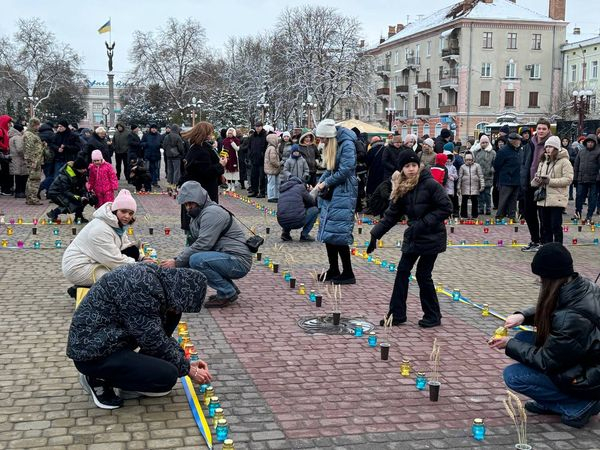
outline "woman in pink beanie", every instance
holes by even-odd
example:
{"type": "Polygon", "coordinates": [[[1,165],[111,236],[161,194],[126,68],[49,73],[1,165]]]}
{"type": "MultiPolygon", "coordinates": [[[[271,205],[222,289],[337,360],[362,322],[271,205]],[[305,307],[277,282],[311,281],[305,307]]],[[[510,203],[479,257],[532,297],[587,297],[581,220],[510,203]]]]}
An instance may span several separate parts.
{"type": "Polygon", "coordinates": [[[108,272],[124,264],[131,264],[143,260],[143,256],[140,252],[136,243],[129,238],[126,231],[127,227],[135,222],[134,215],[137,209],[136,202],[128,190],[122,189],[112,203],[106,203],[94,212],[92,221],[86,226],[81,231],[67,248],[63,256],[62,269],[65,278],[76,286],[90,286],[108,272]]]}
{"type": "Polygon", "coordinates": [[[113,190],[118,189],[118,182],[114,167],[109,163],[104,160],[100,150],[94,150],[92,153],[92,163],[88,166],[89,173],[88,190],[93,191],[98,198],[96,209],[100,208],[105,203],[111,202],[115,199],[113,190]]]}

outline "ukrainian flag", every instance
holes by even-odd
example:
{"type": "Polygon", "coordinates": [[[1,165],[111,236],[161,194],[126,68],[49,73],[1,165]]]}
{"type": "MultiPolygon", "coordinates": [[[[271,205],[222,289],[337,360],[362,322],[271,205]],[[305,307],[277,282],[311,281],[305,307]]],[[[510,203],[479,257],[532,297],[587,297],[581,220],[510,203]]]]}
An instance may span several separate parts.
{"type": "Polygon", "coordinates": [[[109,18],[109,21],[108,21],[98,29],[98,33],[100,34],[108,32],[112,31],[111,30],[111,21],[109,18]]]}

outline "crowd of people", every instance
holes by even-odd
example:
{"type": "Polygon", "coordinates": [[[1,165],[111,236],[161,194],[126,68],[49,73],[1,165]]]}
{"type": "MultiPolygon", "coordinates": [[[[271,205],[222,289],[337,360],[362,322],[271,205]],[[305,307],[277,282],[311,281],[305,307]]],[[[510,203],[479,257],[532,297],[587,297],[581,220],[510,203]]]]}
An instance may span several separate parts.
{"type": "Polygon", "coordinates": [[[382,217],[372,229],[367,252],[375,251],[378,241],[403,218],[408,221],[386,317],[397,327],[407,321],[408,285],[414,264],[423,314],[417,325],[424,328],[439,327],[443,320],[431,274],[438,255],[446,250],[446,220],[453,215],[472,219],[495,212],[495,219],[524,217],[532,239],[523,251],[536,251],[531,271],[542,279],[537,307],[509,315],[505,327],[533,324],[536,332],[521,332],[513,338],[493,338],[489,347],[503,350],[518,363],[506,368],[503,376],[508,387],[533,399],[524,405],[531,414],[559,414],[564,424],[580,428],[600,411],[600,308],[600,287],[575,272],[572,257],[562,243],[562,215],[575,194],[575,217],[591,223],[597,210],[600,175],[600,149],[597,135],[591,134],[574,143],[552,135],[549,121],[540,118],[535,129],[503,130],[492,140],[484,134],[462,146],[447,129],[434,138],[392,135],[385,141],[377,135],[368,140],[362,132],[337,126],[332,119],[322,120],[314,129],[280,133],[258,121],[247,134],[229,128],[216,135],[212,125],[203,121],[183,133],[174,125],[162,136],[154,124],[140,137],[134,124],[129,132],[122,124],[110,140],[102,127],[80,137],[64,122],[59,122],[56,130],[34,118],[24,127],[1,115],[2,137],[2,192],[37,204],[41,190],[58,206],[47,214],[53,219],[66,212],[86,222],[83,211],[88,202],[96,207],[92,220],[76,237],[63,254],[62,269],[73,296],[79,286],[92,286],[74,314],[66,350],[80,374],[80,382],[98,407],[112,409],[122,406],[124,397],[168,395],[178,377],[187,375],[197,383],[208,383],[212,377],[204,361],[189,362],[171,335],[184,312],[198,312],[203,307],[226,307],[237,301],[240,291],[234,281],[250,273],[253,248],[238,218],[218,204],[220,187],[229,191],[247,187],[250,196],[278,203],[277,217],[284,241],[292,241],[291,230],[300,229],[300,242],[315,241],[310,232],[320,216],[317,240],[325,245],[329,266],[319,280],[336,284],[356,284],[350,255],[356,211],[362,210],[382,217]],[[121,173],[140,191],[157,186],[163,157],[169,186],[176,186],[187,243],[178,254],[157,264],[127,237],[126,228],[134,222],[138,204],[126,188],[114,196],[121,173]],[[205,301],[207,285],[217,292],[205,301]]]}

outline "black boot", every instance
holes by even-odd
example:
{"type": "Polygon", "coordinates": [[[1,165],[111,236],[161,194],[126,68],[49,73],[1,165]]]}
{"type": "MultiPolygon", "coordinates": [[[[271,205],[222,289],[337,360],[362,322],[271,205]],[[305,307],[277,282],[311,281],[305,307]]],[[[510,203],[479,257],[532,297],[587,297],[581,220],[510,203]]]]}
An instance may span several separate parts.
{"type": "Polygon", "coordinates": [[[352,269],[350,251],[349,246],[345,245],[338,246],[337,251],[340,256],[342,263],[343,270],[341,274],[337,277],[335,277],[332,281],[333,284],[355,284],[356,280],[352,269]]]}
{"type": "Polygon", "coordinates": [[[327,253],[328,257],[329,265],[329,269],[325,273],[318,276],[318,280],[321,282],[330,281],[334,278],[340,275],[338,260],[338,250],[337,246],[330,244],[326,244],[327,253]]]}

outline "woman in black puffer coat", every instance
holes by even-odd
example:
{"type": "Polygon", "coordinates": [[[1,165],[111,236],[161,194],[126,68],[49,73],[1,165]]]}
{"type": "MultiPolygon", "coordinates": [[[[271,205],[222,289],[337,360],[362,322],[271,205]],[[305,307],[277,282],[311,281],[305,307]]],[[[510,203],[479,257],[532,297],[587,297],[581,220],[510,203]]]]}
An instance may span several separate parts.
{"type": "Polygon", "coordinates": [[[441,325],[441,314],[435,289],[431,274],[438,254],[446,251],[447,239],[446,228],[444,222],[452,212],[452,205],[443,186],[434,179],[429,171],[420,168],[418,155],[413,150],[405,150],[398,162],[398,170],[392,177],[392,186],[391,203],[381,222],[372,229],[370,242],[367,252],[371,253],[376,247],[376,241],[381,238],[406,214],[409,228],[405,231],[402,246],[402,256],[397,268],[397,273],[387,316],[393,314],[393,326],[406,322],[406,305],[410,272],[417,261],[416,278],[419,286],[421,304],[424,314],[423,319],[418,322],[421,327],[433,327],[441,325]]]}
{"type": "Polygon", "coordinates": [[[538,414],[559,414],[563,424],[577,428],[583,427],[592,416],[600,413],[600,287],[574,272],[572,256],[562,244],[555,242],[543,245],[534,257],[531,265],[533,273],[541,277],[541,286],[537,306],[509,316],[504,325],[509,328],[517,327],[522,324],[535,325],[536,332],[522,331],[513,338],[506,337],[489,341],[492,348],[505,348],[506,355],[519,362],[504,369],[504,380],[509,388],[531,398],[525,405],[527,411],[538,414]]]}

